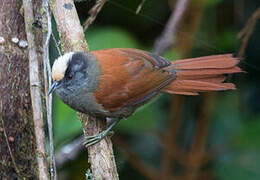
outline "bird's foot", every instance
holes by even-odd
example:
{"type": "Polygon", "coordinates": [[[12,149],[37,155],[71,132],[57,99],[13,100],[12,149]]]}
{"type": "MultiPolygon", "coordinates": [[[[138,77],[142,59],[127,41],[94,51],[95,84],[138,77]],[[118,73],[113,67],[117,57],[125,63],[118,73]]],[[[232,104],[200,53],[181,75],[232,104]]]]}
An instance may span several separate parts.
{"type": "Polygon", "coordinates": [[[109,135],[113,135],[113,132],[111,130],[119,121],[121,119],[116,119],[114,120],[113,120],[107,129],[98,134],[90,136],[88,136],[87,135],[86,140],[84,144],[86,148],[87,146],[87,148],[90,147],[90,146],[95,144],[102,140],[105,136],[109,135]]]}
{"type": "Polygon", "coordinates": [[[90,147],[90,146],[95,144],[101,141],[105,136],[109,135],[113,135],[113,131],[105,131],[107,130],[103,131],[100,133],[95,135],[89,136],[86,137],[86,140],[84,144],[86,148],[90,147]]]}

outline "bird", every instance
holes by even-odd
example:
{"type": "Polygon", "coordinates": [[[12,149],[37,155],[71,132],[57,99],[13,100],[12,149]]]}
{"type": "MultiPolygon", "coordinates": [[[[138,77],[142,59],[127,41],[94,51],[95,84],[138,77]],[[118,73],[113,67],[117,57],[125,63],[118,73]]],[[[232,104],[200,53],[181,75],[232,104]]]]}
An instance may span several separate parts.
{"type": "Polygon", "coordinates": [[[244,71],[238,66],[240,60],[231,54],[212,55],[208,56],[171,61],[161,56],[142,50],[127,48],[113,48],[86,52],[69,52],[57,58],[54,62],[52,68],[52,78],[53,82],[49,90],[48,95],[55,91],[57,96],[66,104],[75,110],[100,119],[113,119],[105,130],[98,134],[86,138],[85,146],[88,147],[98,142],[111,132],[110,131],[122,118],[126,118],[132,115],[138,107],[142,106],[160,93],[164,93],[186,95],[198,95],[202,92],[230,90],[236,90],[235,84],[225,82],[227,74],[240,73],[244,71]]]}

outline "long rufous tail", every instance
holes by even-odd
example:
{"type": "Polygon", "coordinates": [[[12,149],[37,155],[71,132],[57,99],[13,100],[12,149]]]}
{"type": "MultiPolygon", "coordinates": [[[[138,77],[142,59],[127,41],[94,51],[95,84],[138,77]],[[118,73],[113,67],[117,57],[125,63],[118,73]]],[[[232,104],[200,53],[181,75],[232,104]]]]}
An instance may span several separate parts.
{"type": "Polygon", "coordinates": [[[226,76],[224,75],[229,74],[243,72],[238,66],[239,60],[236,58],[232,57],[232,54],[227,54],[223,55],[216,55],[180,60],[173,62],[169,69],[173,69],[177,71],[177,78],[170,84],[163,89],[163,91],[169,93],[173,94],[194,95],[198,95],[199,92],[216,91],[227,90],[232,89],[236,89],[234,84],[230,83],[225,83],[226,76]]]}

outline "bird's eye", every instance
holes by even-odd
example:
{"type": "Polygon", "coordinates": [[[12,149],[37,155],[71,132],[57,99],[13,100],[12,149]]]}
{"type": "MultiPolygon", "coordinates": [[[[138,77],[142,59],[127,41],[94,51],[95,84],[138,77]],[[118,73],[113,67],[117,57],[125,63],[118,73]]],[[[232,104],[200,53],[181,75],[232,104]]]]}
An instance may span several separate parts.
{"type": "Polygon", "coordinates": [[[69,74],[68,77],[69,81],[70,80],[74,77],[74,74],[69,74]]]}

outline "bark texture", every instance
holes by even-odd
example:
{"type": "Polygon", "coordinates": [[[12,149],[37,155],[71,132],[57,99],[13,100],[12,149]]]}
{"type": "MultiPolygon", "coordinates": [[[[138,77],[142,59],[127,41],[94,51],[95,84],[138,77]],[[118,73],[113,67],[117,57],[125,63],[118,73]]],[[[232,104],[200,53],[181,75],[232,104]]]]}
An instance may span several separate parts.
{"type": "Polygon", "coordinates": [[[2,39],[0,43],[0,80],[1,84],[0,89],[0,173],[0,179],[37,179],[37,172],[36,151],[34,131],[34,127],[32,119],[32,111],[29,90],[29,74],[27,54],[28,52],[26,42],[24,48],[19,46],[19,43],[26,39],[23,16],[20,14],[22,1],[18,0],[8,1],[10,0],[0,0],[1,7],[0,8],[0,39],[2,39]],[[19,42],[14,43],[17,38],[19,42]]]}

